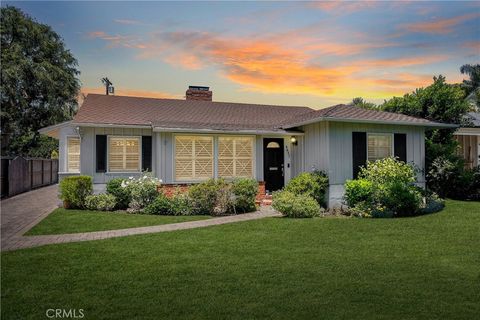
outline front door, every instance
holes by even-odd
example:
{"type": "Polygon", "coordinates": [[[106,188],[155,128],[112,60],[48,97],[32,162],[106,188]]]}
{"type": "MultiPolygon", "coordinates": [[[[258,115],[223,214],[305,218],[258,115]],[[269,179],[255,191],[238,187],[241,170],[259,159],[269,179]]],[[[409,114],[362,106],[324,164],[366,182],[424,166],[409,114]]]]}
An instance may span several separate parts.
{"type": "Polygon", "coordinates": [[[284,140],[281,138],[264,138],[263,143],[263,148],[264,174],[264,178],[266,186],[266,190],[269,192],[275,191],[283,188],[284,184],[284,140]]]}

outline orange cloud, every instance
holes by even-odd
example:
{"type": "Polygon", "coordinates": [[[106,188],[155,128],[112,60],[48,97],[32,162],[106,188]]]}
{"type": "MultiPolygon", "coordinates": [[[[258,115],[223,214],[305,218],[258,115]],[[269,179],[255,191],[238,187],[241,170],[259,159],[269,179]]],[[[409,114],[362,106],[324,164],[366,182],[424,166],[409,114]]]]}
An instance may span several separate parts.
{"type": "Polygon", "coordinates": [[[446,19],[438,19],[434,21],[424,22],[420,22],[409,24],[402,25],[401,28],[407,31],[420,33],[443,34],[447,34],[453,32],[455,26],[463,22],[479,17],[480,15],[479,13],[473,13],[446,19]]]}
{"type": "Polygon", "coordinates": [[[469,42],[465,42],[462,46],[462,47],[472,49],[478,54],[480,54],[480,41],[473,41],[469,42]]]}
{"type": "Polygon", "coordinates": [[[365,1],[343,1],[338,0],[334,1],[316,1],[308,4],[308,6],[316,8],[326,12],[345,13],[350,13],[370,8],[378,4],[373,1],[363,0],[365,1]]]}
{"type": "Polygon", "coordinates": [[[397,45],[393,43],[367,42],[367,44],[353,44],[336,41],[323,41],[313,38],[294,34],[263,37],[225,37],[205,32],[161,32],[153,34],[148,42],[135,41],[127,37],[121,39],[101,33],[95,34],[95,37],[123,46],[132,48],[131,43],[136,43],[137,59],[160,59],[172,65],[191,70],[196,70],[210,66],[218,68],[222,76],[242,86],[244,90],[273,93],[292,94],[306,94],[324,97],[344,97],[348,99],[354,96],[362,96],[376,98],[384,98],[388,95],[401,94],[412,90],[420,84],[424,85],[428,82],[426,76],[406,75],[409,67],[430,64],[449,59],[446,55],[435,55],[413,56],[385,59],[360,59],[354,55],[376,48],[397,45]],[[350,60],[339,60],[326,64],[324,57],[328,55],[334,57],[339,56],[354,56],[350,60]],[[390,74],[384,75],[390,69],[390,74]]]}

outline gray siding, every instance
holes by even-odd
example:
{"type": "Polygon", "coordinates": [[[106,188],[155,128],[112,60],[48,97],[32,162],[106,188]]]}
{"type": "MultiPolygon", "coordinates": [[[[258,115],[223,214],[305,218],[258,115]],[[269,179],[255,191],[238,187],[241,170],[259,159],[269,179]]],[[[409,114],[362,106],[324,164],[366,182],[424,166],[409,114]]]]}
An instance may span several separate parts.
{"type": "Polygon", "coordinates": [[[304,141],[304,171],[321,170],[329,173],[329,138],[329,123],[325,122],[320,122],[308,125],[303,127],[304,135],[303,139],[304,141]]]}

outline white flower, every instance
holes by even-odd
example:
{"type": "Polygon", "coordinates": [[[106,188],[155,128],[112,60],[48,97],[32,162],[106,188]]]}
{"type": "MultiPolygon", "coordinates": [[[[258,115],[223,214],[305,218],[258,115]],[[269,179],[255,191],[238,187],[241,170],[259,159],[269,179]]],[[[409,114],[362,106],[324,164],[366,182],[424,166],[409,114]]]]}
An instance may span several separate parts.
{"type": "Polygon", "coordinates": [[[132,180],[135,178],[131,176],[130,175],[129,179],[132,180]]]}

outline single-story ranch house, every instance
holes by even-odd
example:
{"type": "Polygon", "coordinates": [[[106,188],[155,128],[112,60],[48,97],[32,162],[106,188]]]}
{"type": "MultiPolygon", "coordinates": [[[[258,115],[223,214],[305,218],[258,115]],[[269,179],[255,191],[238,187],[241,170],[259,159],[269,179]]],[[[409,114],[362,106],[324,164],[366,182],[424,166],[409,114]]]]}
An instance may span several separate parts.
{"type": "MultiPolygon", "coordinates": [[[[89,94],[73,120],[42,129],[42,133],[59,139],[59,173],[61,177],[79,174],[92,176],[95,184],[104,184],[113,177],[136,175],[147,169],[166,184],[190,184],[212,178],[252,177],[264,183],[268,192],[280,189],[293,177],[304,171],[323,170],[329,175],[328,206],[341,204],[345,181],[356,176],[360,167],[367,161],[392,156],[416,165],[420,169],[424,168],[425,159],[424,136],[426,130],[453,126],[399,114],[375,111],[348,105],[338,105],[316,111],[311,108],[222,102],[212,102],[212,93],[208,87],[188,87],[185,100],[163,99],[89,94]]],[[[418,178],[419,185],[425,185],[424,173],[421,169],[418,178]]]]}

